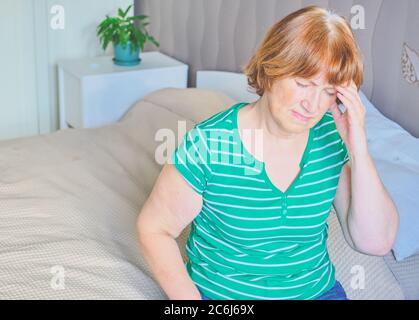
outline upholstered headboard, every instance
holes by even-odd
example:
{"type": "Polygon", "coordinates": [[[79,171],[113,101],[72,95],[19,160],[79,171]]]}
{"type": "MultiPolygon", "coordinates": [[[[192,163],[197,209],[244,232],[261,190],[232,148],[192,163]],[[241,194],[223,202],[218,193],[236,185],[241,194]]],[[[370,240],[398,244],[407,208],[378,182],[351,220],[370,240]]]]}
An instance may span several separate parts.
{"type": "Polygon", "coordinates": [[[329,8],[351,20],[361,29],[354,29],[355,35],[363,53],[365,68],[365,81],[362,89],[382,113],[398,123],[415,136],[419,138],[419,1],[415,0],[344,0],[291,1],[285,0],[136,0],[136,13],[150,15],[149,31],[162,45],[158,48],[148,43],[144,51],[158,50],[186,63],[189,65],[189,86],[194,87],[196,82],[195,75],[198,70],[214,70],[239,72],[252,55],[269,27],[289,13],[302,7],[314,4],[329,8]],[[362,29],[362,16],[365,12],[365,28],[362,29]]]}

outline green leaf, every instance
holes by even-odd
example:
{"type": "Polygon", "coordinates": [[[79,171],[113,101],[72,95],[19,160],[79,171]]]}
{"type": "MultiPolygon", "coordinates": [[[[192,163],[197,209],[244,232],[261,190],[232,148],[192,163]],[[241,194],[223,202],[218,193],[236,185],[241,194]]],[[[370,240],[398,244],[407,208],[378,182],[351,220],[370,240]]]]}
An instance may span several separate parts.
{"type": "Polygon", "coordinates": [[[148,16],[144,15],[140,15],[136,16],[132,16],[127,18],[127,20],[131,21],[132,20],[143,20],[148,19],[148,16]]]}
{"type": "Polygon", "coordinates": [[[155,38],[149,35],[148,38],[148,40],[154,44],[158,47],[160,46],[159,42],[156,40],[155,39],[155,38]]]}
{"type": "Polygon", "coordinates": [[[128,12],[132,7],[132,5],[129,5],[125,12],[124,11],[123,17],[125,18],[128,12]]]}
{"type": "Polygon", "coordinates": [[[104,41],[103,46],[103,50],[107,50],[106,49],[108,46],[110,42],[110,39],[108,38],[107,37],[104,41]]]}
{"type": "Polygon", "coordinates": [[[97,29],[98,33],[102,33],[106,31],[104,30],[107,30],[111,24],[111,21],[107,20],[105,21],[99,25],[97,29]]]}

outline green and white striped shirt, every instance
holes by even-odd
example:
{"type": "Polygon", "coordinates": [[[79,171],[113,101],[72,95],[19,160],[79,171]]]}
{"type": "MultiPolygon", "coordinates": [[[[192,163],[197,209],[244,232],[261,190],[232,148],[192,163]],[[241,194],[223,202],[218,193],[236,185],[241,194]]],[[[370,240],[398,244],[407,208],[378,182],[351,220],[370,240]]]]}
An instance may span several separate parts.
{"type": "Polygon", "coordinates": [[[328,111],[310,131],[307,145],[300,163],[300,173],[285,192],[280,191],[269,179],[263,163],[249,153],[243,145],[238,131],[237,120],[238,110],[249,103],[238,103],[200,123],[187,133],[172,155],[172,161],[177,169],[193,189],[203,197],[203,207],[192,223],[186,249],[189,260],[186,267],[191,278],[202,293],[212,299],[314,299],[333,287],[335,280],[335,269],[329,258],[326,243],[328,232],[327,221],[335,195],[342,167],[349,160],[347,150],[337,130],[332,114],[328,111]]]}

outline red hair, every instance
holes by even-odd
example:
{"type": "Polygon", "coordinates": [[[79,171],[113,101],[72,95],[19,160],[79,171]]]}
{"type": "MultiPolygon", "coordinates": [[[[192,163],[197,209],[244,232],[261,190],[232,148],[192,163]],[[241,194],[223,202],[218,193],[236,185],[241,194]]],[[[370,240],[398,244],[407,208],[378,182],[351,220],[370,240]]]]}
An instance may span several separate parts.
{"type": "Polygon", "coordinates": [[[363,82],[363,64],[360,50],[355,40],[352,30],[344,18],[325,9],[315,6],[309,6],[292,13],[275,24],[267,33],[262,43],[255,54],[244,68],[244,72],[247,76],[249,85],[254,88],[257,94],[262,96],[265,90],[269,91],[274,80],[290,77],[297,77],[309,79],[317,75],[324,70],[328,82],[333,85],[342,85],[353,80],[359,89],[363,82]]]}

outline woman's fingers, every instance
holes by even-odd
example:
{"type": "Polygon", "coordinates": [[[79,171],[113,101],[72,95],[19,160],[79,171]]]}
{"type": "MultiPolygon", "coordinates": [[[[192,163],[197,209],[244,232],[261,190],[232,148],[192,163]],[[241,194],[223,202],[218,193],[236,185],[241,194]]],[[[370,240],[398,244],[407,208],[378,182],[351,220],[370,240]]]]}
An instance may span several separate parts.
{"type": "Polygon", "coordinates": [[[359,100],[357,98],[357,92],[354,92],[353,89],[347,88],[349,87],[336,86],[337,91],[342,94],[346,96],[355,102],[355,101],[359,100]]]}
{"type": "Polygon", "coordinates": [[[348,114],[348,121],[351,123],[357,123],[363,126],[365,113],[365,108],[360,100],[358,94],[356,94],[358,97],[355,97],[353,92],[352,92],[347,88],[340,87],[336,86],[338,91],[337,96],[342,102],[345,106],[347,110],[348,114]]]}
{"type": "Polygon", "coordinates": [[[339,99],[344,105],[348,111],[348,112],[352,113],[353,111],[351,107],[353,103],[352,104],[352,99],[349,98],[348,95],[343,95],[340,91],[339,93],[338,91],[337,96],[339,99]],[[351,109],[350,111],[348,110],[351,109]]]}
{"type": "Polygon", "coordinates": [[[343,114],[340,110],[337,104],[335,102],[330,108],[331,111],[333,116],[335,119],[339,119],[342,115],[343,114]]]}
{"type": "Polygon", "coordinates": [[[339,99],[343,102],[346,108],[350,110],[349,112],[352,113],[354,112],[360,115],[360,116],[365,113],[365,111],[361,100],[358,93],[357,89],[353,87],[348,87],[336,86],[337,91],[338,91],[337,95],[339,99]],[[346,105],[344,101],[344,99],[346,101],[346,105]]]}
{"type": "Polygon", "coordinates": [[[358,118],[359,118],[360,115],[358,111],[355,109],[353,101],[351,98],[338,92],[337,97],[338,95],[338,97],[346,108],[348,115],[349,120],[352,122],[351,119],[358,118]]]}
{"type": "Polygon", "coordinates": [[[362,103],[362,102],[359,95],[357,86],[355,84],[352,79],[351,84],[344,86],[336,86],[337,89],[345,94],[346,93],[352,97],[353,97],[354,101],[358,101],[358,102],[362,103]]]}

